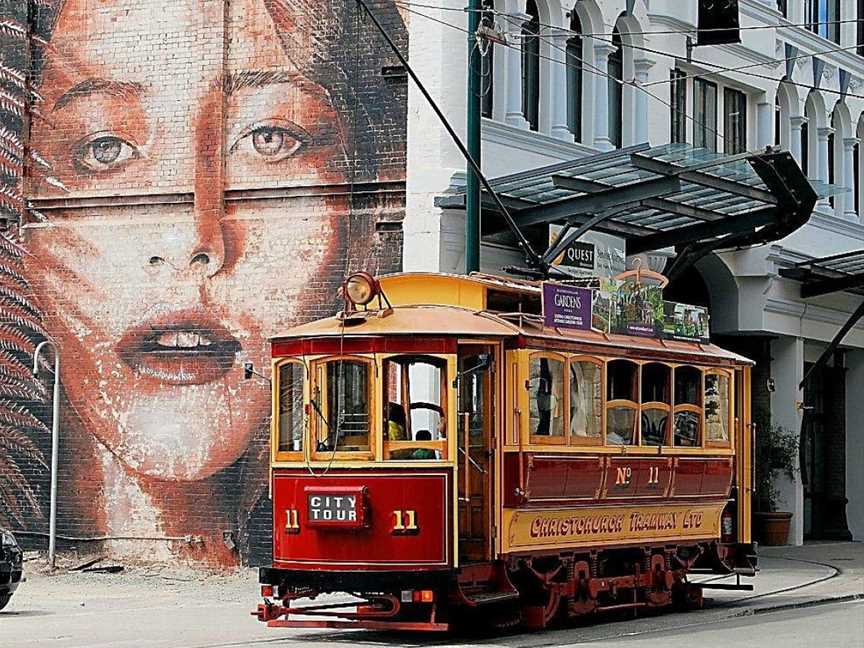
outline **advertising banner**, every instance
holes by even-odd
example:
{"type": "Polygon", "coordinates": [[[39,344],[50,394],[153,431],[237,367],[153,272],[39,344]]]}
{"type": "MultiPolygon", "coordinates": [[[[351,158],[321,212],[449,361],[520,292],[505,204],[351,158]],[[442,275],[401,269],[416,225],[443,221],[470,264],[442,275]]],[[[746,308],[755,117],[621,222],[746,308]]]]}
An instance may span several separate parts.
{"type": "Polygon", "coordinates": [[[707,343],[709,339],[709,320],[707,308],[663,300],[661,285],[629,282],[600,278],[595,282],[596,288],[579,287],[547,282],[543,284],[542,302],[545,326],[556,328],[586,330],[591,329],[605,333],[707,343]]]}
{"type": "Polygon", "coordinates": [[[592,323],[592,293],[591,289],[547,282],[543,284],[542,301],[545,327],[590,330],[592,323]]]}

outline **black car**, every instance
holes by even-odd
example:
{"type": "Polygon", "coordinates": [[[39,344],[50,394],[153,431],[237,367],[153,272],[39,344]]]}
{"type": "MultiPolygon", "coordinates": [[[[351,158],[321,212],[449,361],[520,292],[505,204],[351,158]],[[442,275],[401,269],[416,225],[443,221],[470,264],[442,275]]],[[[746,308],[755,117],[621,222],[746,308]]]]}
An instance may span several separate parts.
{"type": "Polygon", "coordinates": [[[22,573],[23,553],[14,536],[10,531],[0,528],[0,609],[5,608],[22,579],[22,573]]]}

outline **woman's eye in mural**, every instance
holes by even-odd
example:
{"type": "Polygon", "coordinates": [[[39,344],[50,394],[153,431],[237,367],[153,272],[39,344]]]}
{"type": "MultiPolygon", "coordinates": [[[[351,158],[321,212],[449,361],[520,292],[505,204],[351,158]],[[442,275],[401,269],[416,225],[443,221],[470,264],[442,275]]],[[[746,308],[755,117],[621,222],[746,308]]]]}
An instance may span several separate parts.
{"type": "Polygon", "coordinates": [[[231,149],[232,153],[245,148],[259,156],[267,163],[277,162],[293,155],[310,142],[312,136],[301,127],[291,122],[279,121],[257,123],[245,129],[239,136],[231,149]]]}
{"type": "Polygon", "coordinates": [[[73,151],[73,160],[76,166],[85,171],[98,172],[114,169],[123,165],[129,161],[138,158],[140,154],[136,146],[124,139],[113,135],[100,134],[94,137],[90,137],[77,144],[73,151]]]}

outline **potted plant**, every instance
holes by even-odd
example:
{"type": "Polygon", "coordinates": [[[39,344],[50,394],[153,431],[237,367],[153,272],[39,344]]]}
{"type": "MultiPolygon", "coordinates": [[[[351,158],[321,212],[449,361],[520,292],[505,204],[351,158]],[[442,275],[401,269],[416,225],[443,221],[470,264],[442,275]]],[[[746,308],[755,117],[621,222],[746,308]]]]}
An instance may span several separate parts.
{"type": "Polygon", "coordinates": [[[754,514],[755,531],[760,542],[765,545],[787,545],[792,512],[776,510],[780,494],[776,482],[780,473],[793,480],[799,469],[798,435],[782,426],[769,426],[756,430],[756,460],[754,468],[756,475],[756,502],[757,510],[754,514]]]}

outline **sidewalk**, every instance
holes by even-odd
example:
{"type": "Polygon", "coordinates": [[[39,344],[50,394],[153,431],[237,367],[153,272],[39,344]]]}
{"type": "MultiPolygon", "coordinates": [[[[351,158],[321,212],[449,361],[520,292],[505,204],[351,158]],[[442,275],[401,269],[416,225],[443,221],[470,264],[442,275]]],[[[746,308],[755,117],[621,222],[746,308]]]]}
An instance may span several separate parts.
{"type": "MultiPolygon", "coordinates": [[[[710,608],[733,608],[742,615],[763,613],[771,611],[849,600],[864,599],[864,543],[856,542],[808,543],[802,546],[759,547],[759,573],[755,579],[741,579],[742,583],[751,583],[755,586],[753,592],[730,591],[705,589],[705,597],[710,600],[710,608]]],[[[704,576],[692,579],[696,582],[734,583],[736,577],[704,576]]]]}

